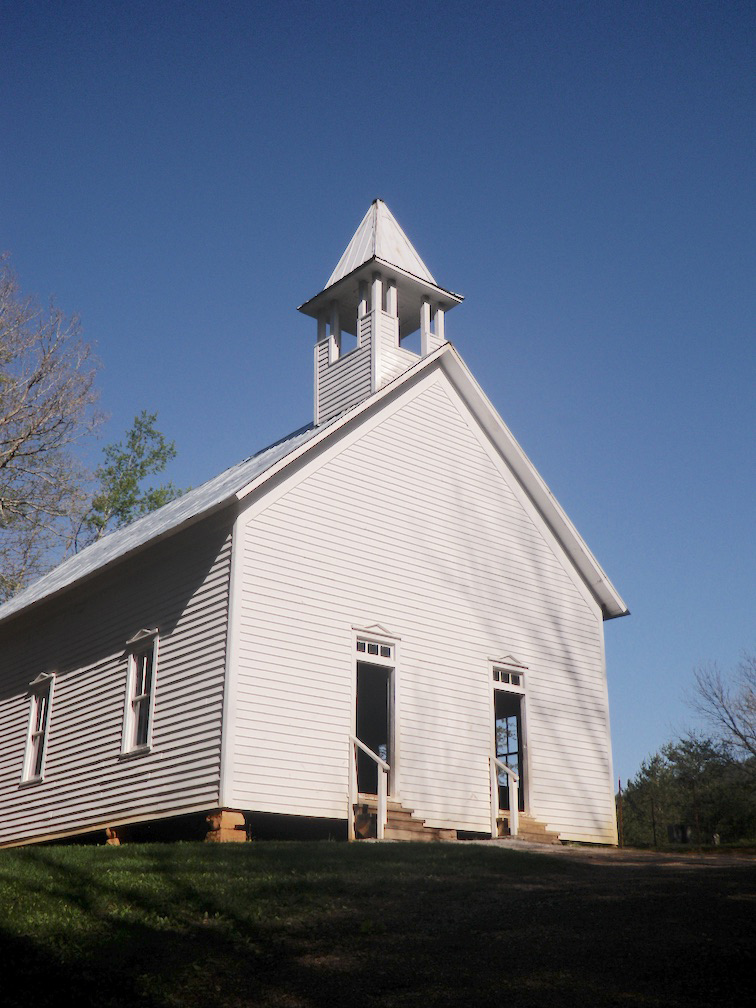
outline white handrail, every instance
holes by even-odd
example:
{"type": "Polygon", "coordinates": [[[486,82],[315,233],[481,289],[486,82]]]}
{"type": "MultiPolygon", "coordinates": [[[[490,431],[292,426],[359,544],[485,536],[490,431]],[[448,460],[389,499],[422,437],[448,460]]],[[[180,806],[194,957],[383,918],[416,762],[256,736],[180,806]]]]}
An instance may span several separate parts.
{"type": "Polygon", "coordinates": [[[498,771],[506,772],[510,780],[509,822],[510,836],[517,837],[519,827],[519,776],[513,769],[493,755],[490,758],[491,800],[491,836],[495,839],[498,835],[498,818],[501,811],[499,801],[498,771]]]}
{"type": "Polygon", "coordinates": [[[359,739],[355,736],[351,736],[352,742],[375,761],[385,772],[389,772],[390,768],[389,764],[386,762],[359,739]]]}
{"type": "Polygon", "coordinates": [[[358,737],[349,735],[349,762],[350,766],[349,775],[348,802],[348,840],[355,840],[354,815],[354,807],[358,799],[357,768],[357,748],[362,751],[375,762],[379,771],[378,780],[376,836],[380,840],[384,839],[387,816],[387,782],[390,765],[367,746],[358,737]]]}

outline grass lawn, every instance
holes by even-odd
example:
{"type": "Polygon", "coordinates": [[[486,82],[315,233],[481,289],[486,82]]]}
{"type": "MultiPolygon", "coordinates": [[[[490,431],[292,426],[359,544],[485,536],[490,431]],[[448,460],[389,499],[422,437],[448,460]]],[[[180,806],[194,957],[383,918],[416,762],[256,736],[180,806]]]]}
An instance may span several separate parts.
{"type": "Polygon", "coordinates": [[[751,1002],[755,985],[756,863],[753,859],[622,858],[534,854],[480,844],[373,844],[257,842],[245,845],[137,845],[120,847],[32,847],[0,851],[0,1004],[5,1008],[67,1004],[69,994],[77,1006],[308,1006],[641,1006],[714,1008],[751,1002]]]}

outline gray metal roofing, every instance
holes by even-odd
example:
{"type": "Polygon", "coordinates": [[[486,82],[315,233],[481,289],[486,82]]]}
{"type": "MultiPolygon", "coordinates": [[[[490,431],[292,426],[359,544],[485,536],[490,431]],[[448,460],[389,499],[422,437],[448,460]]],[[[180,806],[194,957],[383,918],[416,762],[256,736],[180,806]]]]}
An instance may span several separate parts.
{"type": "Polygon", "coordinates": [[[123,528],[111,533],[69,558],[30,586],[0,606],[0,622],[32,604],[52,595],[155,539],[231,500],[236,493],[323,429],[309,425],[296,431],[175,500],[123,528]]]}
{"type": "Polygon", "coordinates": [[[384,202],[380,200],[374,200],[326,284],[326,289],[370,259],[377,257],[435,286],[436,282],[410,241],[384,202]]]}

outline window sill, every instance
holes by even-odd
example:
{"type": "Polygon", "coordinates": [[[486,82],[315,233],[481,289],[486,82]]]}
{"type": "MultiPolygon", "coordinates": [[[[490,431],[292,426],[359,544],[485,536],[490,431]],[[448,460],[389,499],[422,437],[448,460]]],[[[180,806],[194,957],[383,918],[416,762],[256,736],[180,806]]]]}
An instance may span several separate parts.
{"type": "Polygon", "coordinates": [[[152,746],[148,744],[125,751],[122,751],[119,755],[119,760],[128,760],[149,754],[152,750],[152,746]]]}

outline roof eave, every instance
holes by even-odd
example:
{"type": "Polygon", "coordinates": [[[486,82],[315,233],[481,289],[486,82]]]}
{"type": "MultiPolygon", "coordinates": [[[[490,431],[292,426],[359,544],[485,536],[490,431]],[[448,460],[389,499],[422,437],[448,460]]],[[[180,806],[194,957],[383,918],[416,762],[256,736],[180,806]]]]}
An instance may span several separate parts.
{"type": "Polygon", "coordinates": [[[431,284],[426,280],[374,255],[351,271],[298,307],[298,311],[311,317],[317,318],[318,314],[333,300],[338,300],[341,289],[350,285],[358,278],[360,273],[370,274],[375,266],[381,266],[386,270],[403,277],[419,287],[436,295],[439,301],[448,302],[448,310],[465,300],[463,296],[445,289],[435,284],[431,284]]]}

